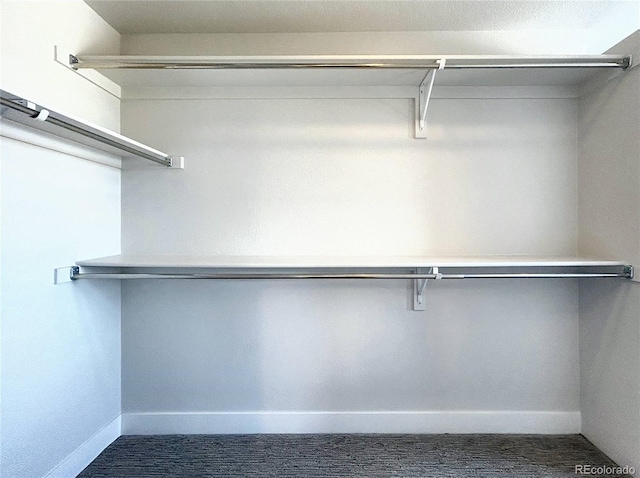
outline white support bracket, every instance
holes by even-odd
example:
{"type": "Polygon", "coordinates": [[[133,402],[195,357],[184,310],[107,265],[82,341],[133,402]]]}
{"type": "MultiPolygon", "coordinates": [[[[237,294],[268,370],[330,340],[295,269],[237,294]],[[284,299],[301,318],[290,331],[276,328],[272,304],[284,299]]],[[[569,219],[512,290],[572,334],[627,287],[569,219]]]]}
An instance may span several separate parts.
{"type": "Polygon", "coordinates": [[[80,269],[76,266],[66,266],[68,267],[54,268],[54,277],[53,284],[59,284],[73,281],[74,275],[80,269]]]}
{"type": "MultiPolygon", "coordinates": [[[[43,108],[38,111],[39,106],[32,102],[25,99],[20,98],[13,101],[18,104],[35,111],[38,112],[30,117],[38,121],[43,122],[47,119],[50,113],[48,110],[43,108]]],[[[4,116],[5,108],[0,116],[4,116]]]]}
{"type": "MultiPolygon", "coordinates": [[[[413,311],[422,311],[426,310],[426,301],[424,297],[424,293],[427,283],[429,279],[414,279],[414,298],[413,311]]],[[[416,274],[435,274],[435,280],[442,279],[442,274],[438,272],[438,267],[433,267],[426,271],[422,268],[416,268],[416,274]]]]}
{"type": "Polygon", "coordinates": [[[433,86],[437,71],[445,69],[446,59],[441,59],[436,61],[439,65],[438,69],[433,69],[428,72],[419,86],[417,102],[416,134],[416,138],[423,139],[427,137],[427,128],[426,117],[428,106],[432,93],[433,86]]]}

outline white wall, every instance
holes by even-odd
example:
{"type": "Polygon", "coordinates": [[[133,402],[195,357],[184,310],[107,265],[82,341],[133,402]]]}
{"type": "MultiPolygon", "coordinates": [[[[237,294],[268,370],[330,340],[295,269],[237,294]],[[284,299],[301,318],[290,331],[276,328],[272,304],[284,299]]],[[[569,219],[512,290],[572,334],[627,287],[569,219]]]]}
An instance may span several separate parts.
{"type": "Polygon", "coordinates": [[[375,255],[538,254],[572,255],[575,251],[577,227],[576,197],[577,193],[575,101],[570,99],[433,100],[429,112],[430,139],[412,140],[412,100],[384,100],[306,99],[300,100],[199,100],[131,100],[123,103],[123,127],[133,136],[189,158],[185,171],[126,171],[123,181],[123,251],[154,254],[375,255]]]}
{"type": "MultiPolygon", "coordinates": [[[[577,240],[577,197],[576,104],[575,99],[434,99],[429,112],[431,139],[413,140],[412,100],[261,99],[127,100],[123,102],[123,131],[188,159],[185,171],[123,171],[123,252],[167,254],[401,254],[574,254],[577,240]]],[[[402,282],[143,282],[123,282],[123,429],[125,433],[208,431],[483,431],[579,432],[578,380],[577,285],[573,282],[481,282],[427,286],[428,312],[410,312],[410,284],[402,282]]]]}
{"type": "Polygon", "coordinates": [[[605,453],[622,466],[628,465],[640,470],[640,373],[640,346],[640,285],[636,283],[613,283],[606,281],[580,283],[579,293],[580,315],[580,377],[581,385],[580,404],[582,415],[582,433],[605,453]]]}
{"type": "Polygon", "coordinates": [[[533,286],[513,282],[437,285],[429,288],[427,313],[408,312],[408,286],[402,282],[208,282],[128,282],[123,289],[123,405],[123,433],[230,432],[579,432],[575,419],[578,409],[577,301],[575,284],[548,282],[533,286]],[[196,414],[195,423],[183,413],[196,414]]]}
{"type": "MultiPolygon", "coordinates": [[[[626,260],[637,267],[640,262],[640,68],[635,67],[582,96],[579,102],[579,246],[581,254],[626,260]]],[[[582,427],[584,435],[620,464],[640,467],[640,346],[640,284],[599,282],[580,283],[580,338],[582,427]]],[[[612,49],[612,53],[633,53],[636,60],[640,52],[640,31],[612,49]]]]}
{"type": "Polygon", "coordinates": [[[2,138],[2,419],[3,477],[35,477],[44,475],[115,419],[120,414],[120,288],[118,283],[68,283],[53,286],[53,269],[72,264],[79,257],[92,257],[119,252],[119,204],[120,170],[2,138]]]}
{"type": "Polygon", "coordinates": [[[62,112],[66,112],[115,131],[119,131],[118,99],[89,82],[85,78],[54,61],[54,46],[61,46],[79,54],[90,52],[96,54],[118,54],[120,35],[108,25],[83,2],[79,0],[45,1],[29,0],[2,0],[2,30],[0,34],[0,42],[2,50],[2,62],[0,70],[0,83],[5,90],[62,112]]]}
{"type": "MultiPolygon", "coordinates": [[[[118,253],[120,248],[120,170],[81,159],[83,148],[76,148],[76,156],[53,151],[60,148],[58,140],[41,137],[37,146],[7,138],[14,129],[13,125],[2,122],[1,155],[1,329],[1,476],[8,477],[74,476],[119,433],[120,393],[120,284],[80,283],[53,285],[53,268],[71,265],[80,258],[118,253]]],[[[119,100],[53,61],[53,45],[65,45],[72,49],[118,53],[120,36],[80,1],[56,2],[3,1],[1,15],[1,88],[113,129],[119,129],[119,100]]]]}
{"type": "Polygon", "coordinates": [[[604,49],[638,27],[638,18],[618,19],[613,29],[610,24],[597,30],[525,30],[491,31],[379,32],[325,33],[187,34],[127,34],[122,36],[122,54],[139,55],[216,55],[315,54],[497,54],[599,54],[604,49]]]}

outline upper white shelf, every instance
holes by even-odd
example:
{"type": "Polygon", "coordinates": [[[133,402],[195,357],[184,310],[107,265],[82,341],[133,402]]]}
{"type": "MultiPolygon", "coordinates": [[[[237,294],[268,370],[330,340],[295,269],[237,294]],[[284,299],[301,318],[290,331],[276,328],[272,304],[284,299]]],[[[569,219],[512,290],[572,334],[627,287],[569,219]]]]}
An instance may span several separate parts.
{"type": "Polygon", "coordinates": [[[378,269],[423,268],[435,267],[450,268],[561,267],[611,267],[624,266],[625,262],[572,257],[540,256],[457,256],[444,257],[440,256],[231,256],[131,255],[124,254],[75,262],[78,266],[108,268],[135,268],[192,269],[312,269],[335,268],[357,269],[364,268],[378,269]]]}
{"type": "Polygon", "coordinates": [[[430,55],[358,56],[344,55],[284,56],[82,56],[71,56],[70,65],[75,69],[94,69],[123,87],[187,87],[306,86],[418,86],[430,70],[442,70],[437,76],[436,85],[451,86],[516,86],[577,85],[586,81],[598,70],[627,68],[631,63],[631,57],[623,55],[561,56],[484,56],[430,55]]]}

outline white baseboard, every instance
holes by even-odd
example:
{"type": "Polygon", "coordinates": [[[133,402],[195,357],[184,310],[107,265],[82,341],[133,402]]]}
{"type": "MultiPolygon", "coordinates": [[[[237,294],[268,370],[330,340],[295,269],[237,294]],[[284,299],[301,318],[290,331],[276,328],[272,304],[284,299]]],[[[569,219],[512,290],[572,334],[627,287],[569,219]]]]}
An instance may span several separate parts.
{"type": "Polygon", "coordinates": [[[67,478],[76,476],[87,466],[106,448],[121,435],[121,416],[119,416],[104,427],[95,435],[84,443],[47,474],[45,478],[67,478]]]}
{"type": "Polygon", "coordinates": [[[414,412],[227,412],[125,413],[115,419],[82,445],[47,474],[45,478],[66,478],[77,475],[99,455],[102,451],[121,435],[184,434],[245,434],[268,433],[513,433],[542,434],[573,434],[581,432],[581,412],[457,411],[418,411],[414,412]]]}
{"type": "Polygon", "coordinates": [[[181,434],[245,434],[268,433],[510,433],[545,434],[575,434],[581,431],[581,412],[469,411],[419,411],[415,412],[202,412],[123,413],[122,418],[122,435],[181,434]]]}

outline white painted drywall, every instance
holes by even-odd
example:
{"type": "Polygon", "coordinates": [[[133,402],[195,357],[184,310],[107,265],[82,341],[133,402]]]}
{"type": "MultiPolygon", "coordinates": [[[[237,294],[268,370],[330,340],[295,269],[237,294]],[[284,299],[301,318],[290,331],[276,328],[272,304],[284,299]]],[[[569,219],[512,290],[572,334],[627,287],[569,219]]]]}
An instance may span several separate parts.
{"type": "Polygon", "coordinates": [[[598,54],[602,52],[600,46],[604,40],[599,33],[588,30],[515,30],[505,31],[450,31],[392,32],[296,33],[283,33],[155,34],[122,34],[122,54],[135,55],[247,55],[364,54],[476,54],[480,55],[549,54],[598,54]]]}
{"type": "Polygon", "coordinates": [[[322,99],[224,100],[130,100],[123,102],[123,127],[133,136],[189,159],[185,171],[141,170],[123,173],[123,253],[161,254],[302,255],[424,255],[519,254],[573,255],[576,251],[577,217],[576,108],[573,99],[537,99],[433,100],[429,112],[429,140],[413,140],[413,100],[322,99]]]}
{"type": "MultiPolygon", "coordinates": [[[[53,268],[72,265],[79,258],[120,252],[120,170],[46,148],[46,138],[38,146],[0,137],[1,209],[1,410],[1,477],[7,477],[74,476],[119,433],[120,395],[120,286],[116,283],[70,283],[53,285],[53,268]]],[[[119,129],[119,100],[53,61],[53,46],[61,43],[79,51],[86,49],[118,53],[119,35],[81,1],[53,2],[3,1],[1,15],[1,88],[113,129],[119,129]]]]}
{"type": "MultiPolygon", "coordinates": [[[[267,282],[216,282],[136,281],[123,285],[123,413],[200,412],[297,412],[536,411],[578,411],[577,288],[575,283],[544,282],[534,285],[510,281],[429,285],[427,312],[408,311],[410,298],[407,284],[401,281],[267,282]]],[[[244,431],[271,431],[249,427],[240,419],[234,424],[244,431]]],[[[398,431],[392,422],[381,431],[398,431]]],[[[465,423],[449,423],[449,432],[465,423]]],[[[321,418],[315,431],[323,431],[321,418]]]]}
{"type": "Polygon", "coordinates": [[[53,269],[72,264],[77,258],[119,251],[119,170],[2,138],[2,419],[3,477],[32,477],[43,476],[120,414],[120,287],[118,283],[77,283],[53,284],[53,269]]]}
{"type": "Polygon", "coordinates": [[[0,71],[0,84],[3,89],[48,107],[119,132],[119,99],[92,84],[80,75],[54,61],[54,46],[61,46],[79,54],[90,52],[96,54],[118,54],[120,35],[80,0],[45,1],[39,0],[2,0],[2,28],[0,32],[0,42],[2,53],[2,61],[0,71]]]}
{"type": "MultiPolygon", "coordinates": [[[[637,267],[640,263],[640,68],[636,67],[614,78],[579,99],[579,246],[582,254],[625,259],[637,267]]],[[[584,435],[621,465],[630,465],[640,470],[640,346],[640,283],[615,284],[597,281],[580,283],[580,340],[582,428],[584,435]]],[[[615,47],[612,52],[640,53],[640,31],[615,47]]]]}
{"type": "Polygon", "coordinates": [[[640,346],[640,285],[636,283],[613,283],[609,281],[591,281],[579,284],[580,320],[580,405],[582,420],[582,433],[593,443],[621,466],[629,465],[640,471],[640,373],[640,346]]]}
{"type": "MultiPolygon", "coordinates": [[[[334,255],[491,254],[574,254],[577,238],[577,206],[576,101],[572,99],[438,99],[430,107],[430,140],[413,140],[413,106],[410,100],[291,99],[185,100],[124,100],[122,130],[188,159],[185,171],[123,171],[123,253],[173,254],[329,254],[334,255]]],[[[255,422],[251,415],[230,418],[231,427],[204,426],[209,412],[322,412],[299,418],[303,431],[326,431],[327,412],[472,412],[513,412],[578,413],[577,285],[573,282],[488,282],[428,284],[426,313],[410,312],[411,297],[408,282],[140,282],[123,282],[123,429],[127,434],[154,431],[275,431],[284,429],[255,422]],[[165,422],[163,426],[144,427],[144,417],[165,422]],[[191,414],[204,413],[190,429],[191,414]]],[[[532,431],[512,417],[488,430],[532,431]]],[[[453,419],[438,431],[473,430],[466,419],[453,419]]],[[[578,432],[547,417],[540,431],[578,432]]],[[[365,420],[348,431],[365,431],[376,426],[365,420]]],[[[392,418],[377,431],[397,431],[392,418]]],[[[421,431],[436,431],[428,419],[421,431]]]]}
{"type": "MultiPolygon", "coordinates": [[[[590,88],[587,94],[581,95],[579,103],[579,247],[581,254],[609,258],[614,257],[640,265],[640,163],[637,158],[640,153],[640,68],[635,67],[616,76],[606,83],[590,88]]],[[[636,33],[627,41],[615,48],[615,52],[640,53],[640,33],[636,33]]]]}

